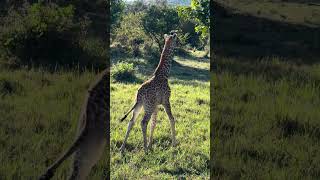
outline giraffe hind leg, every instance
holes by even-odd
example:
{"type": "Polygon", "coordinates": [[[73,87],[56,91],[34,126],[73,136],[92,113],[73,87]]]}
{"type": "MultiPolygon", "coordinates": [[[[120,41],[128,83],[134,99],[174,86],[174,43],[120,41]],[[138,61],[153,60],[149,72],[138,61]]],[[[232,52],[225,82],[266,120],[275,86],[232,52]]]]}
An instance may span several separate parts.
{"type": "Polygon", "coordinates": [[[128,124],[128,125],[125,137],[123,143],[120,148],[120,152],[123,153],[124,153],[126,143],[129,136],[131,130],[135,123],[135,121],[139,114],[141,110],[142,105],[138,104],[135,108],[132,113],[132,117],[128,124]]]}
{"type": "Polygon", "coordinates": [[[145,114],[141,122],[142,134],[143,134],[144,150],[146,154],[148,149],[147,146],[147,133],[146,135],[148,121],[150,120],[152,113],[153,112],[147,112],[149,111],[145,112],[145,114]]]}
{"type": "Polygon", "coordinates": [[[150,134],[149,142],[148,147],[149,151],[150,150],[152,146],[153,136],[154,130],[156,126],[157,120],[157,111],[158,113],[157,108],[153,113],[151,119],[150,134]]]}
{"type": "Polygon", "coordinates": [[[169,101],[167,101],[164,105],[165,110],[169,118],[171,131],[172,141],[172,145],[175,146],[177,145],[176,138],[175,124],[175,120],[172,114],[171,110],[171,106],[169,101]]]}

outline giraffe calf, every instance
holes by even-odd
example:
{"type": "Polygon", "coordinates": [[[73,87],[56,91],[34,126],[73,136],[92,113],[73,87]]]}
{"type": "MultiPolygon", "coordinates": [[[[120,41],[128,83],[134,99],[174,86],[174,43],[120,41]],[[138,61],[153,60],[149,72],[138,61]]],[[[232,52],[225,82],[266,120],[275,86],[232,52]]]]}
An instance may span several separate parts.
{"type": "Polygon", "coordinates": [[[176,33],[171,33],[171,35],[165,35],[165,44],[161,56],[159,64],[154,73],[152,78],[142,84],[137,93],[136,97],[136,101],[133,107],[125,115],[120,121],[123,121],[128,115],[132,111],[133,111],[131,120],[129,121],[128,126],[124,140],[123,144],[120,148],[120,152],[123,153],[124,151],[126,142],[128,138],[130,132],[143,106],[145,112],[144,116],[141,122],[142,134],[143,134],[144,150],[146,152],[151,148],[152,144],[154,130],[156,126],[157,120],[158,105],[163,105],[168,116],[170,121],[172,141],[173,146],[177,145],[176,144],[175,120],[173,116],[171,111],[170,98],[171,91],[168,82],[169,73],[174,49],[177,41],[177,37],[176,33]],[[147,137],[146,132],[148,123],[151,118],[152,122],[150,132],[149,143],[147,143],[147,137]]]}

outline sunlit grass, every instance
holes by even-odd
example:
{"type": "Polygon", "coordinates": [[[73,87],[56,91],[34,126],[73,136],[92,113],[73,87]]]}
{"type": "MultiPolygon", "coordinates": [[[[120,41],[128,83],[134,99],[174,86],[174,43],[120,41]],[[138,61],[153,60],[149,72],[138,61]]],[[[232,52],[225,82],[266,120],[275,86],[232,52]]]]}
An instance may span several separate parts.
{"type": "MultiPolygon", "coordinates": [[[[320,157],[319,154],[320,144],[318,140],[320,136],[320,113],[319,109],[320,101],[320,77],[318,73],[320,65],[298,66],[293,63],[280,61],[276,57],[272,60],[253,63],[243,63],[239,62],[235,59],[220,58],[221,72],[218,76],[220,81],[214,85],[211,92],[213,95],[211,100],[213,104],[212,110],[213,144],[213,152],[214,158],[212,170],[215,177],[225,178],[240,177],[247,179],[279,179],[316,179],[320,173],[319,168],[320,157]]],[[[215,74],[212,75],[217,79],[215,74]]]]}
{"type": "MultiPolygon", "coordinates": [[[[129,137],[126,152],[123,157],[120,155],[119,150],[125,134],[130,117],[124,122],[120,124],[119,120],[128,109],[133,105],[136,92],[141,84],[135,83],[130,84],[118,82],[111,85],[111,179],[140,179],[144,178],[161,179],[170,179],[180,177],[185,177],[189,179],[209,179],[209,150],[210,140],[209,136],[210,130],[210,126],[209,114],[210,108],[209,104],[210,100],[209,91],[209,60],[197,61],[197,58],[193,59],[188,59],[177,57],[174,59],[180,64],[173,66],[171,70],[170,85],[172,90],[171,101],[173,114],[177,121],[176,125],[177,137],[179,144],[177,147],[172,147],[169,120],[165,112],[162,107],[158,115],[158,123],[154,135],[154,141],[152,150],[148,155],[144,155],[142,133],[140,123],[143,113],[142,111],[129,137]]],[[[138,74],[145,71],[138,71],[137,76],[144,80],[152,74],[138,74]]]]}

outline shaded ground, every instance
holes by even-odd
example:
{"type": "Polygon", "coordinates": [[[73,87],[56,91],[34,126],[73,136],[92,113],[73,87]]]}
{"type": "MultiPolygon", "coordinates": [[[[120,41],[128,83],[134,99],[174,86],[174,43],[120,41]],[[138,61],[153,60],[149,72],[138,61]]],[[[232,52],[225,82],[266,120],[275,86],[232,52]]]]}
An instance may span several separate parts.
{"type": "Polygon", "coordinates": [[[302,25],[292,24],[271,20],[264,18],[252,16],[248,14],[233,13],[229,8],[225,8],[216,3],[213,5],[215,21],[214,36],[214,46],[212,47],[218,56],[229,57],[234,57],[240,60],[255,60],[256,58],[268,56],[279,56],[287,58],[295,62],[301,63],[301,59],[303,58],[303,63],[311,64],[320,61],[317,57],[320,55],[320,27],[314,28],[302,25]]]}

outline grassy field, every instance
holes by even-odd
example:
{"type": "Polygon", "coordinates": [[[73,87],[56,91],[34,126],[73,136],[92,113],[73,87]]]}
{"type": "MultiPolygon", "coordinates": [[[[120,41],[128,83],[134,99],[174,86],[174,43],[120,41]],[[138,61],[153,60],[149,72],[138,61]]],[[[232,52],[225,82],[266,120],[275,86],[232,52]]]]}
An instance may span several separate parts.
{"type": "MultiPolygon", "coordinates": [[[[86,90],[95,78],[97,73],[86,71],[80,74],[77,70],[69,71],[58,71],[53,73],[37,68],[29,70],[11,70],[1,67],[0,76],[0,162],[0,179],[36,179],[63,151],[67,149],[74,138],[76,132],[78,119],[80,110],[86,90]]],[[[137,83],[112,83],[111,122],[111,163],[112,177],[116,178],[127,177],[173,177],[182,176],[196,178],[208,178],[209,174],[209,105],[209,60],[194,56],[189,56],[185,58],[179,57],[175,58],[178,63],[173,65],[170,81],[172,89],[172,106],[174,115],[177,120],[177,139],[180,144],[175,148],[171,148],[170,130],[168,125],[169,121],[163,110],[159,111],[159,119],[157,128],[155,132],[153,150],[148,156],[144,155],[142,148],[142,137],[140,126],[135,126],[128,141],[128,149],[125,157],[119,157],[118,148],[123,139],[127,124],[117,122],[118,118],[132,105],[134,96],[140,82],[153,72],[153,68],[141,58],[136,65],[137,69],[137,83]]],[[[103,158],[93,170],[89,179],[101,179],[107,172],[107,150],[103,158]]],[[[58,170],[54,179],[65,179],[68,175],[70,167],[70,158],[58,170]]]]}
{"type": "Polygon", "coordinates": [[[215,177],[225,179],[223,178],[264,179],[317,179],[320,175],[320,113],[319,109],[320,101],[320,64],[309,66],[297,66],[291,63],[286,63],[276,58],[267,59],[253,63],[239,63],[236,59],[222,58],[220,62],[221,68],[219,79],[212,89],[212,114],[213,120],[212,125],[213,137],[213,167],[212,172],[215,177]]]}
{"type": "Polygon", "coordinates": [[[214,82],[211,86],[212,146],[212,175],[217,179],[320,179],[320,113],[319,109],[320,103],[320,78],[319,43],[316,37],[319,27],[311,28],[306,22],[314,22],[313,25],[319,22],[319,17],[311,14],[319,12],[319,8],[301,3],[282,3],[267,1],[260,2],[252,1],[224,1],[228,6],[238,10],[226,16],[220,16],[217,20],[215,35],[217,41],[212,48],[216,53],[216,61],[218,65],[218,75],[215,73],[211,74],[214,82]],[[303,6],[297,14],[295,9],[303,6]]]}
{"type": "MultiPolygon", "coordinates": [[[[111,120],[110,124],[111,128],[111,179],[141,179],[145,178],[158,179],[174,179],[178,177],[192,179],[209,179],[209,166],[210,126],[209,113],[210,109],[209,105],[210,101],[209,78],[209,59],[197,57],[197,53],[185,57],[175,57],[176,62],[171,69],[171,76],[169,82],[172,90],[171,101],[173,114],[177,121],[176,126],[178,146],[174,148],[171,144],[170,128],[168,118],[162,107],[158,114],[158,123],[154,135],[154,143],[151,152],[146,156],[143,150],[143,142],[140,124],[143,113],[143,110],[139,116],[135,125],[129,136],[126,152],[123,157],[120,154],[119,149],[123,141],[127,126],[130,116],[122,124],[118,121],[123,115],[130,108],[134,102],[136,92],[140,85],[140,82],[147,79],[152,73],[155,67],[151,67],[142,59],[138,60],[134,59],[124,59],[128,62],[136,62],[136,72],[138,83],[127,83],[115,82],[111,84],[111,120]]],[[[118,59],[113,62],[124,60],[118,59]]]]}
{"type": "MultiPolygon", "coordinates": [[[[36,179],[46,168],[49,165],[55,161],[63,151],[67,149],[75,137],[78,119],[86,90],[97,74],[86,71],[80,75],[76,70],[69,72],[59,71],[54,73],[50,73],[39,69],[29,70],[15,70],[1,69],[0,72],[0,173],[0,179],[36,179]]],[[[107,167],[107,155],[105,154],[97,167],[94,168],[90,179],[101,179],[106,171],[107,167]]],[[[58,170],[54,179],[65,179],[69,175],[70,165],[70,160],[67,160],[58,170]]]]}

